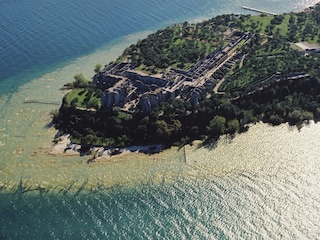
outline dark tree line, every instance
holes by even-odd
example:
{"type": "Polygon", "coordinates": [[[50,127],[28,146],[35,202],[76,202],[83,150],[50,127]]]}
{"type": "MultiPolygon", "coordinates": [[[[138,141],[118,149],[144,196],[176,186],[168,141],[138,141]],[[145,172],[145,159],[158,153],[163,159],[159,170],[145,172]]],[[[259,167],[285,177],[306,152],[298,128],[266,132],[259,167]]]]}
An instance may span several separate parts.
{"type": "MultiPolygon", "coordinates": [[[[65,97],[59,112],[54,119],[57,128],[63,132],[70,133],[72,141],[85,145],[98,145],[112,147],[121,147],[136,144],[162,143],[168,146],[190,143],[195,139],[215,139],[222,134],[232,134],[246,130],[248,124],[262,121],[276,125],[286,122],[300,126],[304,122],[313,119],[318,120],[320,116],[320,54],[305,56],[290,47],[289,39],[300,39],[303,33],[306,38],[311,38],[316,32],[319,25],[309,24],[313,21],[319,23],[319,4],[309,16],[305,13],[291,14],[289,21],[289,28],[285,37],[274,30],[274,26],[268,30],[273,35],[265,39],[259,34],[255,34],[249,43],[242,48],[242,65],[238,64],[227,77],[225,82],[222,86],[227,93],[223,95],[211,94],[210,98],[204,97],[195,108],[190,102],[179,99],[173,99],[160,105],[147,115],[137,109],[135,113],[127,113],[118,108],[108,111],[100,109],[94,111],[79,109],[77,105],[76,98],[68,102],[65,97]],[[307,77],[289,80],[291,76],[301,73],[303,75],[308,73],[307,77]],[[297,29],[299,33],[293,33],[293,29],[297,29]]],[[[147,69],[155,71],[174,65],[183,68],[198,61],[206,54],[221,46],[221,32],[230,27],[245,28],[242,24],[249,16],[222,15],[195,25],[185,23],[160,30],[126,49],[122,57],[130,58],[136,65],[143,66],[147,69]]],[[[83,102],[90,103],[90,96],[97,97],[100,93],[95,91],[93,86],[86,81],[79,74],[72,86],[84,89],[85,98],[83,102]]],[[[275,16],[270,25],[281,25],[284,16],[275,16]]],[[[100,71],[100,67],[96,65],[96,71],[100,71]]]]}
{"type": "Polygon", "coordinates": [[[262,121],[276,125],[286,122],[299,126],[305,121],[320,118],[320,79],[309,77],[298,80],[285,80],[274,83],[267,87],[234,99],[227,96],[221,96],[215,95],[200,102],[195,110],[189,102],[176,99],[162,104],[148,115],[138,112],[131,114],[126,113],[117,108],[112,111],[100,111],[94,112],[79,110],[71,106],[62,105],[58,115],[55,120],[56,125],[60,130],[70,133],[73,141],[78,143],[92,145],[100,145],[112,147],[121,147],[136,144],[162,143],[168,146],[186,144],[195,139],[214,139],[223,134],[232,134],[246,130],[248,124],[262,121]]]}

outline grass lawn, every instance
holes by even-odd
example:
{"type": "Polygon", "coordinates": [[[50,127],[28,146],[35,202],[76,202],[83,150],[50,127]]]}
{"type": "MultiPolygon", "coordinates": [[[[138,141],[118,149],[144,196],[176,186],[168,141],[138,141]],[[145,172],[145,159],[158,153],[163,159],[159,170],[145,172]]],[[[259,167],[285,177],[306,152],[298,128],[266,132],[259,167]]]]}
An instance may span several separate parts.
{"type": "MultiPolygon", "coordinates": [[[[245,25],[247,29],[252,31],[257,30],[258,30],[262,33],[265,33],[266,30],[268,25],[270,25],[271,21],[274,17],[272,16],[258,15],[260,16],[252,16],[244,22],[244,27],[245,25]]],[[[279,29],[280,34],[285,36],[288,30],[290,15],[291,14],[284,14],[284,18],[281,24],[277,25],[274,25],[273,33],[274,33],[279,29]]]]}
{"type": "Polygon", "coordinates": [[[264,33],[267,26],[270,25],[270,22],[273,18],[273,16],[268,16],[260,15],[258,16],[252,16],[246,20],[244,21],[243,25],[244,25],[246,29],[251,30],[255,30],[252,27],[254,23],[257,27],[257,29],[259,29],[259,31],[264,33]]]}
{"type": "Polygon", "coordinates": [[[66,99],[67,103],[71,105],[72,102],[75,102],[75,106],[81,108],[91,108],[94,106],[98,106],[100,109],[101,103],[100,97],[96,96],[95,92],[92,92],[87,89],[74,89],[66,95],[66,99]]]}

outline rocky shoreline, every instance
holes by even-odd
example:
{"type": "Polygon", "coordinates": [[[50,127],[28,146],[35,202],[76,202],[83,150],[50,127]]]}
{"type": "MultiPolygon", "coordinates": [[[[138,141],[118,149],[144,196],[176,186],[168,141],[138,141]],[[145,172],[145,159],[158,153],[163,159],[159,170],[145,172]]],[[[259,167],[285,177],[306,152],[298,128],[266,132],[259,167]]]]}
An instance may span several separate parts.
{"type": "Polygon", "coordinates": [[[115,156],[123,155],[133,153],[139,153],[150,154],[159,153],[164,150],[164,146],[160,144],[153,144],[142,146],[131,146],[123,148],[116,148],[94,147],[89,147],[83,148],[80,144],[72,143],[70,139],[70,134],[65,134],[60,136],[55,139],[55,143],[51,149],[48,153],[49,155],[58,156],[92,156],[86,163],[91,163],[97,161],[95,160],[100,160],[109,159],[115,156]]]}
{"type": "Polygon", "coordinates": [[[295,11],[298,13],[300,12],[311,13],[313,11],[316,6],[320,5],[320,0],[319,2],[309,7],[299,10],[295,11]]]}

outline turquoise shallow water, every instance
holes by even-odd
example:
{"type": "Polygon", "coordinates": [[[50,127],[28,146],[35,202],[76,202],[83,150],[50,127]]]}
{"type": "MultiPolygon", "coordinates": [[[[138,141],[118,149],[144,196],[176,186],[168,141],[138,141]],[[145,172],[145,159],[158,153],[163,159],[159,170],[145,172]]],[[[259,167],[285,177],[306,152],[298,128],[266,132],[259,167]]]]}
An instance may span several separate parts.
{"type": "MultiPolygon", "coordinates": [[[[275,127],[268,126],[261,123],[251,127],[248,132],[237,136],[233,139],[222,138],[213,149],[186,146],[186,161],[181,153],[174,151],[166,158],[155,156],[148,160],[143,160],[138,156],[122,161],[114,160],[98,166],[79,165],[79,159],[65,158],[63,162],[65,168],[74,163],[76,170],[66,170],[66,174],[72,175],[71,179],[64,176],[66,186],[47,193],[37,190],[27,193],[20,193],[28,187],[14,185],[10,194],[3,190],[0,195],[0,235],[4,239],[317,239],[320,233],[319,223],[320,219],[320,193],[318,185],[320,178],[320,165],[318,137],[320,133],[320,124],[313,124],[304,127],[299,131],[286,125],[275,127]],[[100,189],[82,190],[90,178],[100,178],[100,189]]],[[[37,168],[34,174],[41,180],[50,181],[50,174],[64,174],[55,165],[62,164],[56,159],[54,164],[37,168]],[[45,176],[41,177],[41,171],[46,171],[47,167],[52,168],[45,176]]],[[[36,189],[35,176],[26,175],[31,169],[25,169],[25,174],[22,180],[32,189],[36,189]]],[[[36,166],[25,163],[24,167],[32,168],[36,166]]],[[[53,161],[48,156],[45,161],[53,161]]]]}
{"type": "Polygon", "coordinates": [[[187,163],[181,163],[181,172],[172,179],[168,178],[167,172],[162,172],[162,181],[153,181],[152,177],[130,187],[116,186],[92,192],[61,192],[57,194],[45,193],[21,195],[18,191],[10,195],[0,195],[1,235],[4,239],[207,239],[317,239],[320,233],[318,224],[320,219],[319,164],[319,145],[314,143],[320,133],[320,125],[307,126],[300,132],[285,125],[275,128],[258,124],[246,133],[233,140],[222,139],[214,150],[187,148],[187,163]],[[286,140],[286,147],[278,145],[286,140]]]}
{"type": "Polygon", "coordinates": [[[82,72],[89,78],[93,75],[93,69],[96,63],[107,63],[115,58],[128,46],[160,27],[183,21],[197,21],[223,13],[249,13],[239,7],[244,5],[276,12],[293,11],[313,4],[318,1],[283,1],[221,0],[181,1],[120,1],[98,0],[91,2],[81,1],[76,4],[58,0],[48,1],[0,1],[0,188],[7,187],[12,192],[0,191],[0,239],[315,239],[319,236],[320,196],[318,185],[320,173],[319,124],[312,124],[303,128],[300,132],[285,125],[274,128],[260,124],[252,127],[250,131],[231,140],[222,139],[214,149],[198,149],[187,146],[187,160],[175,149],[163,155],[151,157],[136,155],[89,166],[83,157],[55,157],[47,154],[55,129],[45,127],[50,121],[49,111],[57,109],[58,105],[23,104],[24,99],[45,100],[59,104],[64,94],[58,88],[72,79],[75,74],[82,72]],[[34,189],[41,185],[57,192],[42,193],[38,191],[22,194],[24,183],[34,189]],[[76,192],[87,183],[86,188],[93,188],[95,192],[85,191],[76,192]],[[100,183],[104,190],[95,190],[100,183]],[[19,187],[20,179],[23,184],[19,187]]]}
{"type": "Polygon", "coordinates": [[[16,87],[59,66],[63,66],[66,62],[82,55],[91,53],[95,50],[121,37],[138,32],[148,30],[155,30],[166,25],[187,20],[196,21],[224,13],[251,13],[240,8],[241,4],[277,12],[282,12],[296,10],[315,3],[315,0],[307,0],[281,1],[277,0],[267,1],[238,0],[228,1],[217,0],[211,1],[207,0],[193,1],[158,1],[154,0],[124,1],[119,2],[108,0],[96,0],[92,2],[81,0],[76,3],[59,0],[47,1],[1,1],[0,6],[0,40],[1,44],[0,53],[0,83],[7,82],[7,85],[1,85],[0,90],[1,95],[7,92],[10,88],[16,89],[16,87]]]}

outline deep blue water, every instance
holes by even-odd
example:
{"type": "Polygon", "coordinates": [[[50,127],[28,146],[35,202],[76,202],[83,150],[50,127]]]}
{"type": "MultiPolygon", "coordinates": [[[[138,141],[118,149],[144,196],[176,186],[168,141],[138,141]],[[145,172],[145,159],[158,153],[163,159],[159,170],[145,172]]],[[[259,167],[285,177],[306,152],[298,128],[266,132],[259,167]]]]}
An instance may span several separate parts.
{"type": "Polygon", "coordinates": [[[179,179],[170,184],[145,184],[132,187],[117,187],[108,190],[89,193],[69,194],[71,193],[23,195],[16,193],[12,195],[0,195],[0,239],[317,239],[320,233],[319,224],[319,193],[316,182],[319,178],[306,177],[302,180],[298,177],[299,173],[294,171],[289,174],[285,173],[277,174],[255,173],[229,174],[225,176],[219,176],[204,180],[195,180],[179,179]]]}
{"type": "MultiPolygon", "coordinates": [[[[316,239],[319,235],[319,210],[316,206],[320,201],[316,185],[320,176],[317,169],[313,175],[303,170],[286,175],[287,171],[279,168],[280,174],[267,175],[254,172],[213,177],[205,180],[177,180],[172,183],[159,185],[147,184],[131,187],[116,187],[110,190],[92,193],[68,194],[45,194],[25,195],[17,193],[7,195],[0,191],[0,239],[258,239],[316,239]]],[[[121,1],[101,0],[86,1],[38,0],[5,0],[0,2],[0,95],[13,93],[22,85],[41,75],[64,65],[78,57],[89,54],[130,34],[148,30],[152,31],[170,24],[187,20],[194,21],[223,13],[242,12],[240,5],[259,7],[274,12],[292,11],[316,1],[284,0],[257,1],[249,0],[162,0],[125,0],[121,1]]]]}
{"type": "MultiPolygon", "coordinates": [[[[153,0],[123,1],[101,0],[88,1],[80,0],[76,2],[59,0],[45,1],[36,0],[20,1],[7,0],[0,3],[0,95],[10,92],[15,91],[17,87],[45,73],[65,64],[69,61],[83,55],[88,54],[129,34],[147,30],[155,30],[161,27],[178,22],[208,18],[224,13],[237,13],[241,12],[248,13],[240,8],[241,5],[248,5],[278,12],[290,11],[302,5],[299,0],[291,1],[285,1],[275,0],[271,1],[233,0],[200,0],[196,1],[166,0],[161,1],[153,0]]],[[[305,5],[315,1],[304,1],[305,5]]]]}
{"type": "MultiPolygon", "coordinates": [[[[137,1],[123,1],[99,0],[90,1],[80,0],[76,2],[59,0],[45,1],[0,1],[0,8],[0,82],[10,81],[10,85],[4,85],[8,88],[17,86],[29,81],[33,78],[64,64],[69,60],[90,53],[104,45],[109,44],[121,37],[137,32],[147,30],[154,30],[172,23],[200,16],[208,16],[212,7],[218,13],[226,9],[226,3],[219,0],[217,6],[210,1],[204,0],[195,2],[174,0],[170,1],[143,0],[137,1]]],[[[2,87],[0,94],[7,90],[2,87]]]]}

